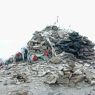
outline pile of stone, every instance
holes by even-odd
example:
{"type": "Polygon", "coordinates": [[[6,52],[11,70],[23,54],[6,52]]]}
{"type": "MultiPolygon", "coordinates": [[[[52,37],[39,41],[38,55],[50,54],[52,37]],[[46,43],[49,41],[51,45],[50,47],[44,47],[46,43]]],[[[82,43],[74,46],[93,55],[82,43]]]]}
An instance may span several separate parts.
{"type": "Polygon", "coordinates": [[[56,56],[58,54],[62,53],[64,51],[68,53],[71,53],[76,57],[80,59],[91,59],[93,58],[95,54],[94,53],[94,43],[91,42],[87,37],[79,35],[80,34],[74,31],[72,29],[70,33],[68,30],[64,29],[63,30],[59,28],[56,26],[47,26],[46,28],[41,31],[36,31],[34,34],[34,35],[30,41],[29,41],[27,45],[28,45],[29,50],[31,50],[33,52],[34,49],[34,53],[36,49],[36,52],[42,52],[48,48],[52,51],[51,52],[52,56],[56,56]]]}
{"type": "Polygon", "coordinates": [[[73,33],[69,33],[69,38],[66,40],[63,39],[56,43],[56,45],[54,46],[58,47],[56,48],[62,52],[63,51],[74,54],[77,58],[82,59],[91,59],[94,55],[94,44],[89,40],[87,39],[89,38],[80,35],[76,32],[71,32],[73,33]]]}
{"type": "MultiPolygon", "coordinates": [[[[47,26],[46,28],[41,31],[36,31],[33,36],[31,40],[27,43],[28,51],[27,58],[26,60],[15,62],[13,62],[13,58],[9,58],[9,60],[7,60],[5,65],[1,68],[0,69],[0,81],[3,85],[8,87],[8,88],[12,87],[14,88],[8,92],[11,92],[7,95],[32,95],[32,91],[36,95],[36,93],[39,93],[40,90],[44,91],[46,93],[50,87],[51,86],[58,84],[57,87],[57,89],[60,85],[60,83],[62,87],[60,91],[63,91],[63,87],[67,86],[71,86],[83,87],[91,85],[95,85],[95,56],[94,43],[93,43],[86,37],[79,35],[80,34],[72,30],[64,29],[60,29],[59,27],[55,26],[47,26]],[[19,88],[25,88],[27,87],[27,90],[19,90],[19,88]],[[28,59],[31,59],[30,62],[28,59]],[[49,84],[49,86],[47,85],[45,84],[49,84]],[[48,49],[48,52],[44,52],[47,51],[48,49]],[[12,64],[7,64],[10,63],[12,64]]],[[[38,95],[43,95],[45,94],[41,93],[38,95]]]]}
{"type": "MultiPolygon", "coordinates": [[[[45,76],[45,78],[46,78],[44,82],[50,84],[59,83],[71,85],[73,84],[75,85],[80,82],[86,82],[91,84],[95,84],[95,76],[94,69],[92,65],[93,64],[95,63],[94,56],[94,43],[93,43],[86,37],[79,35],[80,34],[76,32],[71,30],[71,31],[65,29],[61,29],[56,26],[47,26],[46,28],[41,31],[37,31],[35,32],[33,37],[32,38],[28,43],[28,48],[30,52],[35,53],[43,53],[43,51],[47,49],[51,50],[51,52],[49,52],[51,57],[49,58],[48,63],[44,66],[43,67],[40,63],[39,66],[36,64],[40,69],[37,69],[38,75],[39,76],[45,76]],[[42,75],[39,75],[40,74],[42,75]]],[[[32,68],[33,70],[33,67],[32,68]]]]}
{"type": "Polygon", "coordinates": [[[80,35],[76,32],[67,30],[65,29],[61,29],[56,26],[47,26],[46,28],[41,31],[36,31],[34,34],[34,35],[31,40],[27,43],[28,49],[28,55],[31,54],[35,54],[35,56],[37,56],[41,58],[43,58],[43,53],[45,50],[49,50],[49,55],[45,60],[47,59],[47,61],[42,60],[38,60],[35,62],[32,60],[31,59],[32,63],[14,64],[10,64],[5,68],[5,72],[3,75],[11,76],[11,77],[15,84],[21,83],[25,83],[30,81],[32,77],[38,76],[44,83],[53,84],[57,83],[60,84],[72,85],[76,85],[79,83],[87,83],[92,85],[95,84],[95,68],[94,63],[95,65],[94,52],[94,44],[85,37],[80,35]]]}

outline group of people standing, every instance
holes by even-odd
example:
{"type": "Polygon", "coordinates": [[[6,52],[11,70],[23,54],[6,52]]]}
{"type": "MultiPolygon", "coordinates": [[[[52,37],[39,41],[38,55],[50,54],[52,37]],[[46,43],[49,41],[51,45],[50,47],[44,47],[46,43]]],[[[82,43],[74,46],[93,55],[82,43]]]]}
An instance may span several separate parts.
{"type": "Polygon", "coordinates": [[[6,60],[5,64],[16,63],[22,61],[23,62],[27,62],[25,61],[29,62],[36,61],[40,59],[46,59],[48,58],[50,54],[50,50],[48,49],[44,50],[42,54],[37,54],[40,55],[40,56],[41,57],[37,56],[38,55],[34,53],[29,51],[28,49],[24,47],[25,48],[21,48],[21,51],[18,52],[7,60],[6,60]],[[44,58],[42,58],[42,57],[43,57],[44,58]]]}

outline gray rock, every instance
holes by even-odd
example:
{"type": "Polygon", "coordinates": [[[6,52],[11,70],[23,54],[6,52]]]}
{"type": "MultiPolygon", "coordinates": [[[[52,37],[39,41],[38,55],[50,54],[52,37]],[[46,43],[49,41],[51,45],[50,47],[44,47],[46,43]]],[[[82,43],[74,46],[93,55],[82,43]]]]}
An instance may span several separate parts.
{"type": "Polygon", "coordinates": [[[74,70],[74,74],[79,75],[83,74],[82,70],[81,72],[81,67],[79,70],[78,68],[75,72],[74,70]]]}
{"type": "Polygon", "coordinates": [[[72,83],[76,84],[83,81],[84,79],[84,75],[77,75],[79,76],[74,76],[70,78],[70,83],[72,83]]]}
{"type": "Polygon", "coordinates": [[[95,85],[95,79],[93,80],[91,80],[90,83],[91,85],[95,85]]]}
{"type": "Polygon", "coordinates": [[[10,80],[10,84],[16,84],[18,82],[15,80],[10,80]]]}
{"type": "Polygon", "coordinates": [[[54,64],[57,64],[62,62],[62,59],[56,56],[57,57],[53,57],[48,61],[54,64]]]}
{"type": "Polygon", "coordinates": [[[53,74],[49,74],[46,78],[44,82],[48,84],[53,84],[57,82],[58,76],[59,75],[53,74]]]}
{"type": "Polygon", "coordinates": [[[3,83],[3,85],[8,85],[8,81],[6,80],[4,80],[3,83]]]}
{"type": "Polygon", "coordinates": [[[64,75],[63,77],[61,76],[57,79],[57,83],[60,84],[69,84],[69,79],[68,78],[64,78],[64,75]]]}

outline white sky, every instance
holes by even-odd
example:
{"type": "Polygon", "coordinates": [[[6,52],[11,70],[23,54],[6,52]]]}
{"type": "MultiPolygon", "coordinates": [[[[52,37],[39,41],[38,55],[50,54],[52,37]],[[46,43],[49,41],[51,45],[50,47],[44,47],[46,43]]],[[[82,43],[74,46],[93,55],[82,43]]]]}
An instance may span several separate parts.
{"type": "Polygon", "coordinates": [[[53,24],[56,20],[56,17],[59,16],[59,23],[62,28],[64,27],[66,28],[70,25],[72,26],[70,27],[81,34],[88,36],[94,43],[95,41],[95,4],[95,0],[0,0],[0,58],[7,58],[13,54],[26,44],[31,38],[32,34],[35,30],[40,30],[44,28],[47,25],[53,24]]]}

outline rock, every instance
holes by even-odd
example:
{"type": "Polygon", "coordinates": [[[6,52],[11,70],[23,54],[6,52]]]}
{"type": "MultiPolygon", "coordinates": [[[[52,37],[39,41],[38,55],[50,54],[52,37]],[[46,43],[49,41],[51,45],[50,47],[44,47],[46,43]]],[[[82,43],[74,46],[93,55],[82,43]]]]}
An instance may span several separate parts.
{"type": "Polygon", "coordinates": [[[57,32],[59,33],[58,34],[60,38],[64,39],[68,39],[69,35],[67,34],[69,33],[61,30],[57,32]]]}
{"type": "Polygon", "coordinates": [[[23,92],[21,93],[16,93],[19,95],[28,95],[28,92],[23,92]]]}
{"type": "Polygon", "coordinates": [[[18,82],[15,80],[10,80],[10,84],[16,84],[18,82]]]}
{"type": "Polygon", "coordinates": [[[90,70],[86,69],[85,71],[84,69],[85,76],[86,74],[86,79],[87,79],[90,84],[92,80],[95,79],[95,73],[91,72],[90,70]]]}
{"type": "Polygon", "coordinates": [[[82,64],[79,62],[75,62],[75,69],[78,69],[83,68],[83,64],[82,64]]]}
{"type": "Polygon", "coordinates": [[[29,90],[28,95],[34,95],[31,90],[30,92],[29,90]]]}
{"type": "Polygon", "coordinates": [[[81,67],[79,70],[78,68],[75,72],[74,70],[74,74],[78,75],[82,75],[83,74],[81,70],[81,67]]]}
{"type": "Polygon", "coordinates": [[[60,71],[58,73],[59,78],[57,79],[57,83],[60,84],[69,84],[69,78],[71,73],[69,72],[68,71],[66,75],[66,72],[60,71]]]}
{"type": "Polygon", "coordinates": [[[38,76],[42,77],[43,76],[47,74],[49,72],[44,72],[46,71],[42,72],[38,72],[38,76]]]}
{"type": "Polygon", "coordinates": [[[77,87],[77,89],[81,89],[81,87],[77,87]]]}
{"type": "Polygon", "coordinates": [[[90,67],[90,64],[86,63],[83,65],[86,67],[90,67]]]}
{"type": "Polygon", "coordinates": [[[8,81],[6,80],[4,80],[3,85],[8,85],[8,81]]]}
{"type": "Polygon", "coordinates": [[[91,72],[87,71],[86,73],[86,77],[87,81],[90,85],[95,85],[95,74],[91,72]]]}
{"type": "MultiPolygon", "coordinates": [[[[11,93],[10,91],[8,95],[28,95],[28,92],[26,91],[12,91],[11,93]]],[[[32,93],[31,95],[33,95],[32,93]]]]}
{"type": "Polygon", "coordinates": [[[16,83],[17,85],[21,84],[21,82],[17,81],[16,83]]]}
{"type": "Polygon", "coordinates": [[[75,66],[75,62],[71,60],[68,60],[67,62],[69,66],[73,69],[75,66]]]}
{"type": "Polygon", "coordinates": [[[49,74],[46,78],[44,82],[48,84],[55,84],[57,82],[58,76],[59,75],[53,74],[49,74]]]}
{"type": "Polygon", "coordinates": [[[58,71],[58,74],[62,76],[64,76],[64,72],[62,71],[58,71]]]}
{"type": "Polygon", "coordinates": [[[76,59],[76,58],[73,54],[65,52],[64,50],[63,52],[58,55],[60,57],[64,60],[71,60],[75,61],[76,59]]]}
{"type": "Polygon", "coordinates": [[[48,92],[48,95],[55,95],[55,93],[53,92],[48,92]]]}
{"type": "Polygon", "coordinates": [[[57,64],[62,62],[62,59],[58,57],[53,57],[48,61],[54,64],[57,64]]]}
{"type": "Polygon", "coordinates": [[[63,77],[61,76],[57,79],[57,83],[60,84],[69,84],[69,79],[68,78],[64,78],[64,75],[63,77]]]}
{"type": "Polygon", "coordinates": [[[64,72],[64,76],[62,77],[66,78],[70,78],[72,75],[73,74],[69,71],[65,71],[67,72],[64,72]]]}
{"type": "Polygon", "coordinates": [[[23,74],[19,74],[13,75],[13,78],[17,78],[20,82],[27,82],[27,77],[25,73],[21,73],[23,74]]]}
{"type": "Polygon", "coordinates": [[[70,83],[73,82],[74,84],[78,84],[76,83],[83,81],[85,77],[84,75],[79,75],[71,77],[70,82],[70,83]]]}
{"type": "Polygon", "coordinates": [[[69,72],[73,69],[67,64],[63,66],[63,71],[65,72],[69,72]]]}
{"type": "Polygon", "coordinates": [[[91,80],[90,83],[91,85],[95,85],[95,80],[91,80]]]}

